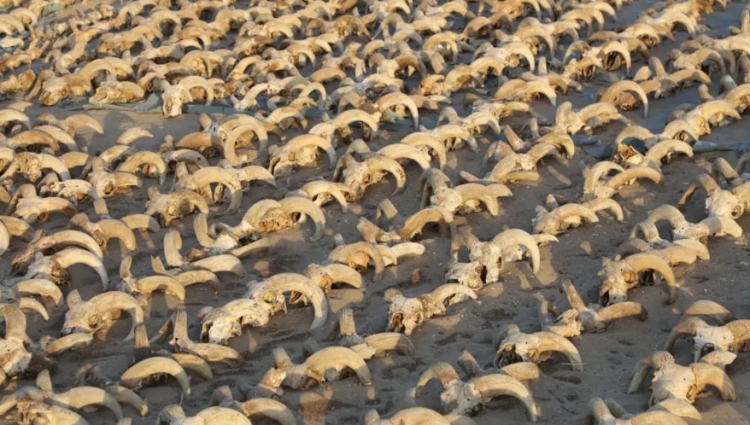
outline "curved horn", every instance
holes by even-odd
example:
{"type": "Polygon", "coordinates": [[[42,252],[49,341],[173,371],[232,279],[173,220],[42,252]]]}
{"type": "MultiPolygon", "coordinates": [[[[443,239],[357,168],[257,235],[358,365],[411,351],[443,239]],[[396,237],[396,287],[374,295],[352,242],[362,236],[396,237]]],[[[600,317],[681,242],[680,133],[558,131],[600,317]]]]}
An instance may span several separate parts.
{"type": "Polygon", "coordinates": [[[30,225],[24,221],[15,217],[3,215],[0,215],[0,222],[6,229],[10,236],[18,237],[25,241],[30,241],[33,233],[32,229],[30,225]]]}
{"type": "Polygon", "coordinates": [[[448,226],[450,230],[450,238],[456,233],[454,218],[452,213],[443,207],[435,206],[423,209],[409,217],[404,224],[398,231],[399,237],[405,241],[411,240],[415,235],[421,233],[424,226],[428,223],[438,222],[443,227],[448,226]]]}
{"type": "Polygon", "coordinates": [[[185,287],[174,278],[167,276],[160,276],[150,276],[139,279],[136,284],[139,292],[145,295],[148,295],[155,291],[162,291],[176,297],[181,301],[185,299],[185,287]]]}
{"type": "Polygon", "coordinates": [[[349,126],[353,122],[358,121],[363,123],[370,127],[373,132],[377,133],[379,129],[378,125],[374,118],[369,114],[361,110],[357,109],[352,109],[343,112],[336,117],[335,120],[338,125],[336,127],[345,126],[349,126]]]}
{"type": "Polygon", "coordinates": [[[648,319],[648,312],[640,303],[634,302],[622,302],[603,308],[595,313],[600,321],[609,322],[618,319],[629,317],[638,316],[639,320],[644,321],[648,319]]]}
{"type": "Polygon", "coordinates": [[[400,143],[393,143],[379,150],[377,153],[395,160],[408,159],[416,162],[423,170],[430,169],[430,158],[428,154],[411,145],[400,143]]]}
{"type": "Polygon", "coordinates": [[[331,369],[339,369],[344,366],[354,371],[357,375],[362,385],[371,385],[371,379],[369,369],[361,356],[351,349],[344,347],[339,347],[335,346],[325,348],[311,355],[305,362],[305,366],[322,374],[331,369]]]}
{"type": "Polygon", "coordinates": [[[41,249],[45,249],[48,247],[58,247],[59,245],[68,246],[72,246],[84,248],[97,256],[98,258],[103,259],[104,255],[101,248],[93,238],[87,234],[76,230],[62,230],[40,240],[37,245],[41,249]]]}
{"type": "Polygon", "coordinates": [[[509,396],[517,398],[526,406],[529,417],[532,422],[535,422],[540,414],[540,409],[527,387],[522,383],[511,376],[500,374],[491,374],[474,379],[470,382],[474,389],[481,394],[484,400],[490,400],[495,397],[500,396],[509,396]]]}
{"type": "Polygon", "coordinates": [[[228,254],[222,254],[220,255],[216,255],[196,261],[191,263],[194,267],[207,270],[214,273],[223,272],[228,272],[240,277],[244,277],[246,273],[241,261],[235,256],[228,254]]]}
{"type": "Polygon", "coordinates": [[[515,363],[505,366],[500,369],[502,373],[510,376],[520,381],[535,381],[539,379],[540,375],[539,367],[535,364],[530,362],[518,362],[520,363],[515,363]]]}
{"type": "Polygon", "coordinates": [[[662,220],[667,220],[673,229],[685,225],[687,221],[682,213],[675,207],[671,205],[662,205],[651,212],[648,217],[647,220],[655,224],[662,220]]]}
{"type": "Polygon", "coordinates": [[[152,375],[161,374],[167,374],[173,376],[179,383],[184,394],[189,395],[191,391],[190,388],[189,378],[183,367],[176,361],[170,358],[164,357],[152,357],[135,364],[124,372],[120,378],[120,384],[128,388],[135,388],[141,385],[141,383],[152,375]]]}
{"type": "Polygon", "coordinates": [[[268,278],[266,281],[277,290],[282,293],[294,291],[302,294],[310,300],[315,311],[315,317],[311,325],[311,329],[315,329],[324,325],[328,314],[328,302],[326,297],[322,290],[315,282],[303,275],[292,273],[281,273],[268,278]]]}
{"type": "MultiPolygon", "coordinates": [[[[132,316],[133,326],[133,331],[137,324],[143,323],[144,317],[142,306],[133,296],[120,292],[106,292],[95,296],[87,302],[90,306],[83,307],[86,315],[94,313],[102,315],[107,312],[113,310],[118,310],[129,311],[132,316]]],[[[132,329],[130,334],[125,340],[132,339],[133,335],[132,329]]],[[[70,294],[67,303],[72,310],[70,294]]],[[[63,329],[63,333],[70,332],[64,324],[63,329]]]]}
{"type": "Polygon", "coordinates": [[[99,134],[104,134],[104,131],[100,123],[90,115],[82,114],[77,114],[69,116],[65,119],[65,123],[69,125],[74,133],[77,134],[79,129],[85,127],[90,129],[94,131],[99,134]]]}
{"type": "Polygon", "coordinates": [[[179,267],[185,262],[179,251],[182,246],[182,240],[178,230],[170,229],[164,237],[164,251],[167,264],[170,267],[179,267]]]}
{"type": "Polygon", "coordinates": [[[693,251],[694,255],[696,255],[698,259],[704,260],[709,260],[710,256],[709,252],[707,248],[704,244],[697,240],[689,239],[680,239],[675,241],[674,240],[674,244],[682,247],[688,248],[693,251]]]}
{"type": "Polygon", "coordinates": [[[723,369],[717,366],[705,363],[694,363],[689,366],[695,375],[696,384],[700,393],[707,386],[711,386],[720,391],[723,400],[728,401],[733,401],[737,399],[734,385],[723,369]]]}
{"type": "Polygon", "coordinates": [[[649,269],[658,272],[663,278],[668,286],[669,294],[669,304],[673,303],[676,297],[676,290],[677,284],[676,279],[672,270],[668,263],[663,259],[655,254],[645,253],[638,253],[624,259],[623,262],[627,263],[635,273],[649,269]]]}
{"type": "Polygon", "coordinates": [[[7,229],[4,225],[0,224],[0,256],[2,256],[8,249],[10,242],[10,235],[7,229]]]}
{"type": "Polygon", "coordinates": [[[133,127],[128,129],[119,136],[116,142],[118,144],[130,145],[135,141],[142,138],[151,138],[155,137],[148,131],[140,127],[133,127]]]}
{"type": "Polygon", "coordinates": [[[239,404],[243,413],[252,420],[265,417],[273,420],[277,422],[281,425],[297,425],[298,423],[292,411],[284,404],[276,400],[268,398],[255,398],[239,404]]]}
{"type": "Polygon", "coordinates": [[[710,196],[721,189],[715,180],[707,173],[697,175],[693,178],[689,187],[685,191],[677,204],[680,209],[683,209],[697,188],[703,188],[707,196],[710,196]]]}
{"type": "Polygon", "coordinates": [[[631,66],[631,57],[630,53],[626,47],[622,42],[616,41],[612,41],[604,44],[601,49],[600,57],[606,58],[608,56],[613,53],[617,53],[621,55],[625,61],[626,66],[626,70],[630,71],[629,70],[631,66]]]}
{"type": "Polygon", "coordinates": [[[437,379],[445,389],[452,383],[456,381],[461,381],[453,366],[445,362],[439,362],[432,365],[421,375],[415,388],[414,395],[418,396],[422,388],[423,388],[433,379],[437,379]]]}
{"type": "Polygon", "coordinates": [[[573,370],[580,371],[584,368],[580,354],[574,345],[567,339],[553,332],[539,332],[535,334],[539,340],[539,348],[540,352],[554,351],[559,352],[567,357],[573,370]]]}
{"type": "Polygon", "coordinates": [[[597,424],[614,423],[616,419],[612,414],[607,404],[603,399],[599,398],[593,398],[590,403],[592,414],[597,424]]]}
{"type": "MultiPolygon", "coordinates": [[[[114,239],[118,239],[128,251],[136,251],[138,247],[135,235],[128,224],[123,221],[112,219],[106,219],[97,223],[97,225],[104,235],[107,240],[114,239]]],[[[154,220],[153,217],[145,216],[150,218],[150,220],[154,220]]],[[[126,216],[123,220],[128,219],[126,216]]]]}
{"type": "Polygon", "coordinates": [[[210,106],[214,99],[214,91],[209,82],[205,78],[198,76],[190,76],[180,80],[179,85],[183,87],[189,91],[195,87],[199,87],[205,90],[206,94],[206,100],[205,102],[206,106],[210,106]]]}
{"type": "Polygon", "coordinates": [[[406,182],[406,176],[404,171],[400,164],[396,161],[387,157],[378,156],[378,157],[367,159],[366,163],[371,172],[385,171],[393,175],[396,181],[396,191],[390,196],[394,196],[400,193],[404,190],[406,182]]]}
{"type": "Polygon", "coordinates": [[[328,260],[348,264],[349,262],[349,257],[357,253],[362,252],[367,254],[373,262],[375,266],[375,276],[374,280],[380,280],[385,267],[385,262],[383,256],[377,248],[373,244],[366,242],[359,242],[353,244],[338,246],[328,255],[328,260]]]}
{"type": "Polygon", "coordinates": [[[682,119],[678,119],[670,122],[666,126],[662,132],[662,135],[670,139],[677,139],[676,135],[677,136],[682,133],[687,136],[692,140],[698,140],[700,135],[696,132],[691,124],[686,121],[682,119]]]}
{"type": "Polygon", "coordinates": [[[719,236],[727,234],[735,238],[738,238],[742,236],[743,229],[738,223],[729,217],[714,216],[705,219],[700,222],[700,224],[706,226],[709,235],[715,235],[719,236]]]}
{"type": "Polygon", "coordinates": [[[699,300],[690,305],[685,311],[684,314],[691,316],[707,316],[720,325],[730,322],[735,320],[734,315],[727,309],[716,302],[708,300],[699,300]]]}
{"type": "Polygon", "coordinates": [[[193,372],[205,380],[210,380],[214,379],[212,370],[207,361],[195,354],[187,353],[173,353],[169,356],[180,365],[184,370],[193,372]]]}
{"type": "Polygon", "coordinates": [[[687,336],[693,337],[700,329],[710,327],[707,323],[701,319],[696,317],[691,317],[674,326],[664,346],[664,350],[671,351],[675,343],[680,337],[687,336]]]}
{"type": "Polygon", "coordinates": [[[45,353],[51,356],[57,356],[67,351],[74,350],[90,346],[93,341],[94,337],[92,334],[80,333],[74,333],[54,340],[46,344],[45,348],[45,353]]]}
{"type": "MultiPolygon", "coordinates": [[[[162,229],[157,220],[149,215],[143,214],[131,214],[122,218],[122,222],[128,227],[133,230],[141,230],[145,231],[147,230],[153,234],[162,229]]],[[[104,220],[99,222],[99,226],[110,220],[104,220]]],[[[133,235],[133,241],[135,244],[135,235],[133,235]]],[[[117,221],[116,219],[111,221],[117,221]]]]}
{"type": "Polygon", "coordinates": [[[629,80],[622,80],[607,88],[601,98],[601,101],[614,104],[616,97],[627,91],[632,91],[638,95],[644,107],[644,119],[648,116],[649,107],[647,94],[639,84],[629,80]]]}
{"type": "Polygon", "coordinates": [[[18,299],[18,306],[21,310],[37,312],[45,321],[50,319],[47,311],[45,307],[34,298],[24,298],[26,297],[18,299]]]}
{"type": "Polygon", "coordinates": [[[142,187],[142,183],[141,178],[131,173],[123,172],[119,171],[114,173],[115,186],[120,188],[127,187],[136,187],[138,188],[142,187]]]}
{"type": "Polygon", "coordinates": [[[693,157],[693,151],[691,145],[679,140],[663,140],[650,148],[646,153],[646,157],[657,163],[661,162],[666,157],[674,152],[681,153],[689,157],[693,157]]]}
{"type": "Polygon", "coordinates": [[[305,271],[305,274],[312,279],[317,281],[320,286],[322,280],[330,279],[331,284],[342,282],[355,288],[362,288],[362,276],[354,269],[346,265],[340,264],[331,264],[325,265],[309,264],[305,271]]]}
{"type": "Polygon", "coordinates": [[[666,365],[674,364],[675,360],[671,354],[665,351],[657,351],[650,356],[642,359],[638,362],[631,375],[631,382],[628,391],[629,394],[636,393],[644,380],[651,369],[658,369],[666,365]]]}
{"type": "Polygon", "coordinates": [[[527,249],[531,258],[533,272],[535,273],[539,271],[540,263],[540,253],[538,245],[532,235],[520,229],[509,229],[499,234],[493,238],[492,243],[503,249],[515,245],[521,245],[527,249]]]}
{"type": "Polygon", "coordinates": [[[276,183],[274,177],[269,171],[262,167],[258,166],[247,166],[241,169],[243,170],[245,180],[249,183],[255,181],[262,181],[276,188],[276,183]]]}
{"type": "Polygon", "coordinates": [[[584,171],[585,182],[584,183],[584,193],[593,193],[597,184],[598,184],[602,177],[606,176],[613,170],[621,173],[625,171],[620,165],[610,161],[600,161],[589,169],[584,171]]]}
{"type": "Polygon", "coordinates": [[[376,104],[381,109],[379,110],[384,111],[394,106],[401,104],[408,108],[412,116],[415,129],[419,129],[419,113],[418,108],[414,100],[404,93],[390,93],[377,100],[376,104]]]}
{"type": "Polygon", "coordinates": [[[100,405],[105,407],[112,411],[118,420],[123,418],[122,409],[116,398],[111,395],[102,389],[90,386],[73,387],[66,392],[52,395],[50,399],[68,407],[78,410],[85,408],[89,406],[100,405]]]}
{"type": "Polygon", "coordinates": [[[499,204],[497,198],[502,197],[506,197],[513,196],[509,188],[503,184],[493,184],[487,186],[475,183],[468,183],[457,186],[455,189],[460,195],[463,203],[475,200],[481,201],[491,216],[496,216],[500,213],[499,208],[499,204]]]}
{"type": "Polygon", "coordinates": [[[430,297],[434,304],[440,306],[444,305],[451,298],[459,295],[473,299],[477,299],[478,297],[476,293],[469,287],[459,284],[445,284],[440,286],[431,292],[430,297]]]}
{"type": "Polygon", "coordinates": [[[388,248],[393,254],[398,259],[403,257],[422,256],[425,251],[425,247],[423,244],[414,242],[403,242],[397,244],[390,247],[386,247],[382,245],[377,245],[378,248],[388,248]]]}
{"type": "Polygon", "coordinates": [[[62,180],[70,180],[70,173],[68,169],[62,161],[57,158],[50,155],[44,154],[40,154],[41,164],[41,169],[49,168],[59,175],[62,180]]]}
{"type": "Polygon", "coordinates": [[[365,344],[375,350],[375,355],[381,355],[388,351],[394,351],[394,350],[400,354],[408,356],[414,356],[416,352],[416,349],[410,339],[401,333],[389,332],[384,332],[365,337],[365,344]]]}
{"type": "Polygon", "coordinates": [[[312,218],[315,224],[316,230],[314,235],[309,239],[313,242],[319,240],[324,234],[326,226],[326,221],[325,216],[321,208],[312,201],[308,199],[300,197],[289,197],[278,201],[282,209],[289,215],[297,213],[304,214],[312,218]]]}
{"type": "Polygon", "coordinates": [[[413,137],[406,137],[401,140],[401,143],[417,147],[427,146],[438,159],[440,170],[445,167],[447,160],[447,150],[444,144],[434,137],[425,133],[412,133],[413,137]]]}
{"type": "Polygon", "coordinates": [[[205,248],[213,248],[216,242],[209,234],[208,229],[209,229],[207,220],[209,215],[204,213],[198,213],[194,218],[193,224],[194,226],[194,233],[200,245],[205,248]]]}
{"type": "Polygon", "coordinates": [[[565,204],[553,210],[553,213],[556,213],[560,218],[565,219],[569,217],[580,217],[584,220],[591,223],[598,223],[598,218],[595,213],[595,212],[585,205],[579,204],[565,204]]]}
{"type": "Polygon", "coordinates": [[[208,270],[194,270],[192,271],[188,271],[175,276],[175,278],[179,283],[185,287],[195,284],[200,283],[209,283],[214,289],[215,293],[219,284],[219,280],[215,273],[208,270]]]}
{"type": "Polygon", "coordinates": [[[633,125],[624,128],[617,136],[615,140],[615,144],[618,145],[629,139],[635,139],[639,140],[644,141],[651,138],[655,136],[651,131],[641,126],[637,125],[633,125]]]}
{"type": "Polygon", "coordinates": [[[119,403],[123,403],[129,405],[139,412],[142,417],[146,416],[148,413],[148,406],[146,402],[130,389],[116,385],[114,385],[105,387],[105,391],[115,397],[119,403]]]}
{"type": "Polygon", "coordinates": [[[206,167],[198,170],[192,175],[195,185],[199,188],[210,187],[211,184],[221,184],[229,190],[231,196],[231,200],[225,211],[221,211],[220,215],[231,214],[235,213],[239,209],[242,198],[242,189],[240,183],[234,175],[227,170],[219,167],[206,167]]]}
{"type": "Polygon", "coordinates": [[[61,267],[66,269],[75,264],[85,264],[92,268],[98,273],[104,289],[105,291],[108,289],[109,279],[106,269],[102,263],[102,259],[89,251],[78,248],[67,248],[53,256],[53,260],[61,267]]]}
{"type": "Polygon", "coordinates": [[[650,167],[643,166],[637,167],[630,168],[612,177],[605,185],[617,191],[622,186],[628,183],[629,181],[641,178],[645,178],[650,180],[657,184],[661,184],[663,176],[660,170],[657,170],[650,167]]]}
{"type": "Polygon", "coordinates": [[[15,284],[12,288],[20,295],[40,295],[47,298],[50,298],[54,301],[55,305],[60,305],[63,297],[62,292],[56,284],[46,279],[29,279],[27,280],[23,280],[15,284]]]}
{"type": "Polygon", "coordinates": [[[618,222],[622,223],[624,218],[623,211],[620,205],[614,200],[610,198],[598,198],[585,202],[584,205],[589,208],[596,213],[603,210],[608,210],[615,215],[615,217],[618,222]]]}
{"type": "Polygon", "coordinates": [[[148,151],[139,151],[130,157],[118,167],[118,171],[134,174],[145,164],[153,165],[156,169],[158,171],[159,183],[163,184],[167,171],[167,166],[159,153],[148,151]]]}

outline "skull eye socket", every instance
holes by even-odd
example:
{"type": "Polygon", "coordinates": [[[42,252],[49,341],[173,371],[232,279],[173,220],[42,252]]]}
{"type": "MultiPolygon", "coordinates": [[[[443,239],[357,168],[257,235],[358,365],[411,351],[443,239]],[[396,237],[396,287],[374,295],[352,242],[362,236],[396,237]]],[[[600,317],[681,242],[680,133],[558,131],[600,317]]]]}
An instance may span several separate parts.
{"type": "Polygon", "coordinates": [[[89,317],[88,322],[89,326],[93,328],[98,327],[101,321],[101,317],[97,314],[96,314],[89,317]]]}
{"type": "Polygon", "coordinates": [[[732,218],[735,219],[741,217],[744,212],[744,209],[742,205],[738,205],[734,207],[731,213],[732,218]]]}
{"type": "Polygon", "coordinates": [[[208,341],[210,332],[213,325],[213,322],[208,321],[210,322],[204,322],[203,327],[200,338],[202,342],[208,341]]]}
{"type": "Polygon", "coordinates": [[[606,291],[600,295],[600,304],[604,306],[607,306],[609,303],[610,298],[609,291],[606,291]]]}

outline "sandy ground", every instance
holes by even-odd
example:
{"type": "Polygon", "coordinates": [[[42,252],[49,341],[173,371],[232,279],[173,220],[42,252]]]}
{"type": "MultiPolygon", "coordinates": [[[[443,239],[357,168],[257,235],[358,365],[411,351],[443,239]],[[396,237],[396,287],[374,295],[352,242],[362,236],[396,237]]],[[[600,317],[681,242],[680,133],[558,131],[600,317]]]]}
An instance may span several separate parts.
{"type": "MultiPolygon", "coordinates": [[[[560,236],[559,242],[542,248],[542,270],[535,276],[525,262],[507,266],[499,283],[482,288],[479,299],[450,307],[447,315],[429,320],[411,336],[418,353],[412,358],[396,355],[369,360],[374,385],[363,388],[352,378],[303,392],[289,391],[281,398],[306,425],[359,423],[366,410],[375,408],[384,418],[407,406],[403,396],[429,365],[442,360],[454,364],[463,349],[472,353],[483,367],[489,368],[494,357],[493,338],[511,322],[528,332],[539,331],[535,291],[561,306],[565,303],[557,284],[570,278],[586,302],[595,302],[599,283],[597,276],[603,257],[612,257],[635,223],[645,218],[649,211],[663,204],[675,204],[693,176],[704,171],[717,154],[698,154],[691,160],[681,157],[664,167],[664,183],[660,188],[647,182],[628,189],[616,197],[626,212],[624,224],[607,217],[595,225],[586,225],[560,236]]],[[[750,293],[746,290],[750,259],[747,241],[726,239],[710,239],[711,260],[675,268],[681,286],[676,304],[666,306],[663,287],[642,287],[632,291],[629,298],[644,304],[650,313],[649,321],[621,320],[601,334],[587,334],[575,341],[584,361],[584,372],[574,372],[561,356],[542,365],[543,376],[530,386],[542,409],[541,423],[583,424],[591,397],[612,397],[633,413],[647,409],[650,392],[645,388],[633,396],[626,393],[631,371],[638,361],[661,347],[684,309],[697,299],[711,299],[724,305],[741,318],[750,317],[750,293]]],[[[149,401],[150,415],[140,419],[131,407],[123,407],[136,424],[153,424],[159,411],[168,404],[181,403],[188,415],[205,408],[213,389],[228,384],[239,400],[239,383],[256,383],[271,364],[270,350],[283,346],[297,362],[302,360],[302,341],[311,336],[322,342],[330,327],[309,332],[312,309],[292,307],[288,313],[275,316],[267,327],[248,329],[230,344],[246,357],[241,369],[214,367],[215,378],[208,383],[193,375],[191,396],[181,399],[176,383],[142,389],[140,395],[149,401]]],[[[192,323],[191,336],[196,340],[201,327],[195,321],[196,312],[205,305],[219,306],[242,295],[247,282],[282,272],[302,272],[308,263],[324,261],[333,246],[332,236],[339,232],[348,243],[358,240],[356,212],[373,219],[376,205],[393,191],[392,182],[384,182],[368,190],[366,199],[345,215],[335,206],[325,207],[328,229],[325,237],[316,243],[300,242],[312,233],[311,225],[269,236],[275,242],[269,255],[243,260],[248,276],[243,279],[221,275],[221,290],[217,296],[204,284],[189,287],[185,303],[192,323]]],[[[361,336],[385,330],[387,307],[382,295],[387,288],[397,288],[409,297],[425,293],[442,284],[450,255],[450,242],[431,229],[419,239],[427,248],[426,254],[387,269],[385,280],[375,283],[367,271],[365,290],[336,289],[329,296],[332,314],[346,307],[352,307],[361,336]],[[410,277],[419,268],[421,281],[412,285],[410,277]]],[[[596,161],[580,149],[567,164],[548,163],[541,168],[542,179],[536,184],[512,186],[514,197],[503,199],[501,215],[491,218],[485,213],[459,217],[458,224],[469,226],[483,241],[510,227],[531,230],[530,219],[548,193],[577,197],[582,184],[581,161],[590,164],[596,161]]],[[[94,154],[112,145],[123,130],[139,125],[154,133],[154,139],[136,141],[137,148],[155,150],[164,136],[172,135],[176,140],[199,129],[196,115],[187,115],[166,121],[155,115],[95,111],[90,113],[105,127],[105,135],[85,134],[77,139],[94,154]]],[[[91,348],[59,356],[53,378],[56,389],[69,388],[77,369],[86,364],[100,365],[108,376],[118,377],[133,360],[133,343],[122,341],[131,324],[123,319],[104,341],[96,341],[91,348]]],[[[738,401],[725,403],[711,390],[695,402],[704,419],[693,424],[750,424],[750,357],[743,353],[727,370],[737,390],[738,401]]],[[[672,109],[681,104],[700,101],[694,87],[667,99],[652,101],[651,115],[643,120],[640,109],[627,116],[655,132],[661,131],[672,109]]],[[[504,398],[494,402],[474,418],[479,425],[528,423],[526,411],[518,401],[504,398]]],[[[151,273],[149,256],[161,254],[165,228],[160,233],[139,236],[140,251],[135,255],[133,273],[140,277],[151,273]]],[[[743,3],[731,3],[728,10],[704,17],[712,36],[727,36],[729,25],[738,25],[743,3]]],[[[107,200],[114,218],[144,211],[146,189],[107,200]]],[[[482,175],[481,157],[465,150],[449,153],[447,173],[456,182],[459,169],[482,175]]],[[[742,121],[715,130],[703,140],[725,144],[747,141],[750,125],[746,116],[742,121]]],[[[44,334],[58,335],[64,320],[65,308],[54,309],[48,322],[30,314],[29,335],[35,340],[44,334]]],[[[420,170],[413,164],[408,166],[408,190],[392,199],[402,215],[412,214],[418,207],[415,185],[420,170]]],[[[100,285],[91,269],[76,265],[71,287],[79,290],[85,300],[100,292],[100,285]]],[[[146,324],[151,335],[162,325],[176,301],[157,295],[152,300],[152,310],[146,324]]],[[[324,158],[320,166],[277,180],[282,188],[296,189],[313,176],[331,177],[324,158]]],[[[275,196],[273,189],[257,185],[244,195],[242,213],[220,219],[234,225],[253,202],[275,196]]],[[[569,99],[577,108],[591,103],[596,92],[607,82],[586,83],[584,93],[558,97],[558,103],[569,99]]],[[[627,4],[609,28],[628,25],[652,0],[627,4]]],[[[175,225],[183,236],[183,253],[196,245],[191,216],[175,225]]],[[[418,404],[439,410],[439,385],[432,382],[418,404]]],[[[105,262],[111,277],[116,278],[121,254],[113,243],[105,262]]],[[[703,218],[703,194],[696,195],[686,213],[691,222],[703,218]]],[[[78,112],[66,109],[33,107],[26,111],[33,118],[48,111],[59,118],[78,112]]],[[[114,417],[107,411],[82,413],[93,424],[114,424],[114,417]]],[[[677,344],[674,355],[682,365],[691,361],[691,345],[684,341],[677,344]]],[[[14,240],[11,252],[0,259],[0,276],[9,275],[12,255],[23,246],[14,240]]],[[[610,142],[623,127],[618,122],[596,134],[604,142],[610,142]]],[[[667,42],[651,52],[662,57],[687,37],[680,32],[675,42],[667,42]]],[[[50,233],[63,228],[67,219],[55,217],[42,226],[50,233]]],[[[533,107],[551,119],[554,111],[550,106],[537,102],[533,107]]],[[[33,381],[19,379],[5,387],[5,394],[33,381]]],[[[499,136],[488,134],[480,142],[482,151],[499,136]]],[[[374,146],[398,140],[399,132],[392,132],[388,142],[379,139],[374,146]]],[[[750,226],[748,214],[738,221],[747,230],[750,226]]],[[[725,153],[731,164],[736,161],[735,153],[725,153]]],[[[169,190],[170,176],[161,191],[169,190]]],[[[157,183],[147,180],[146,187],[157,183]]]]}

